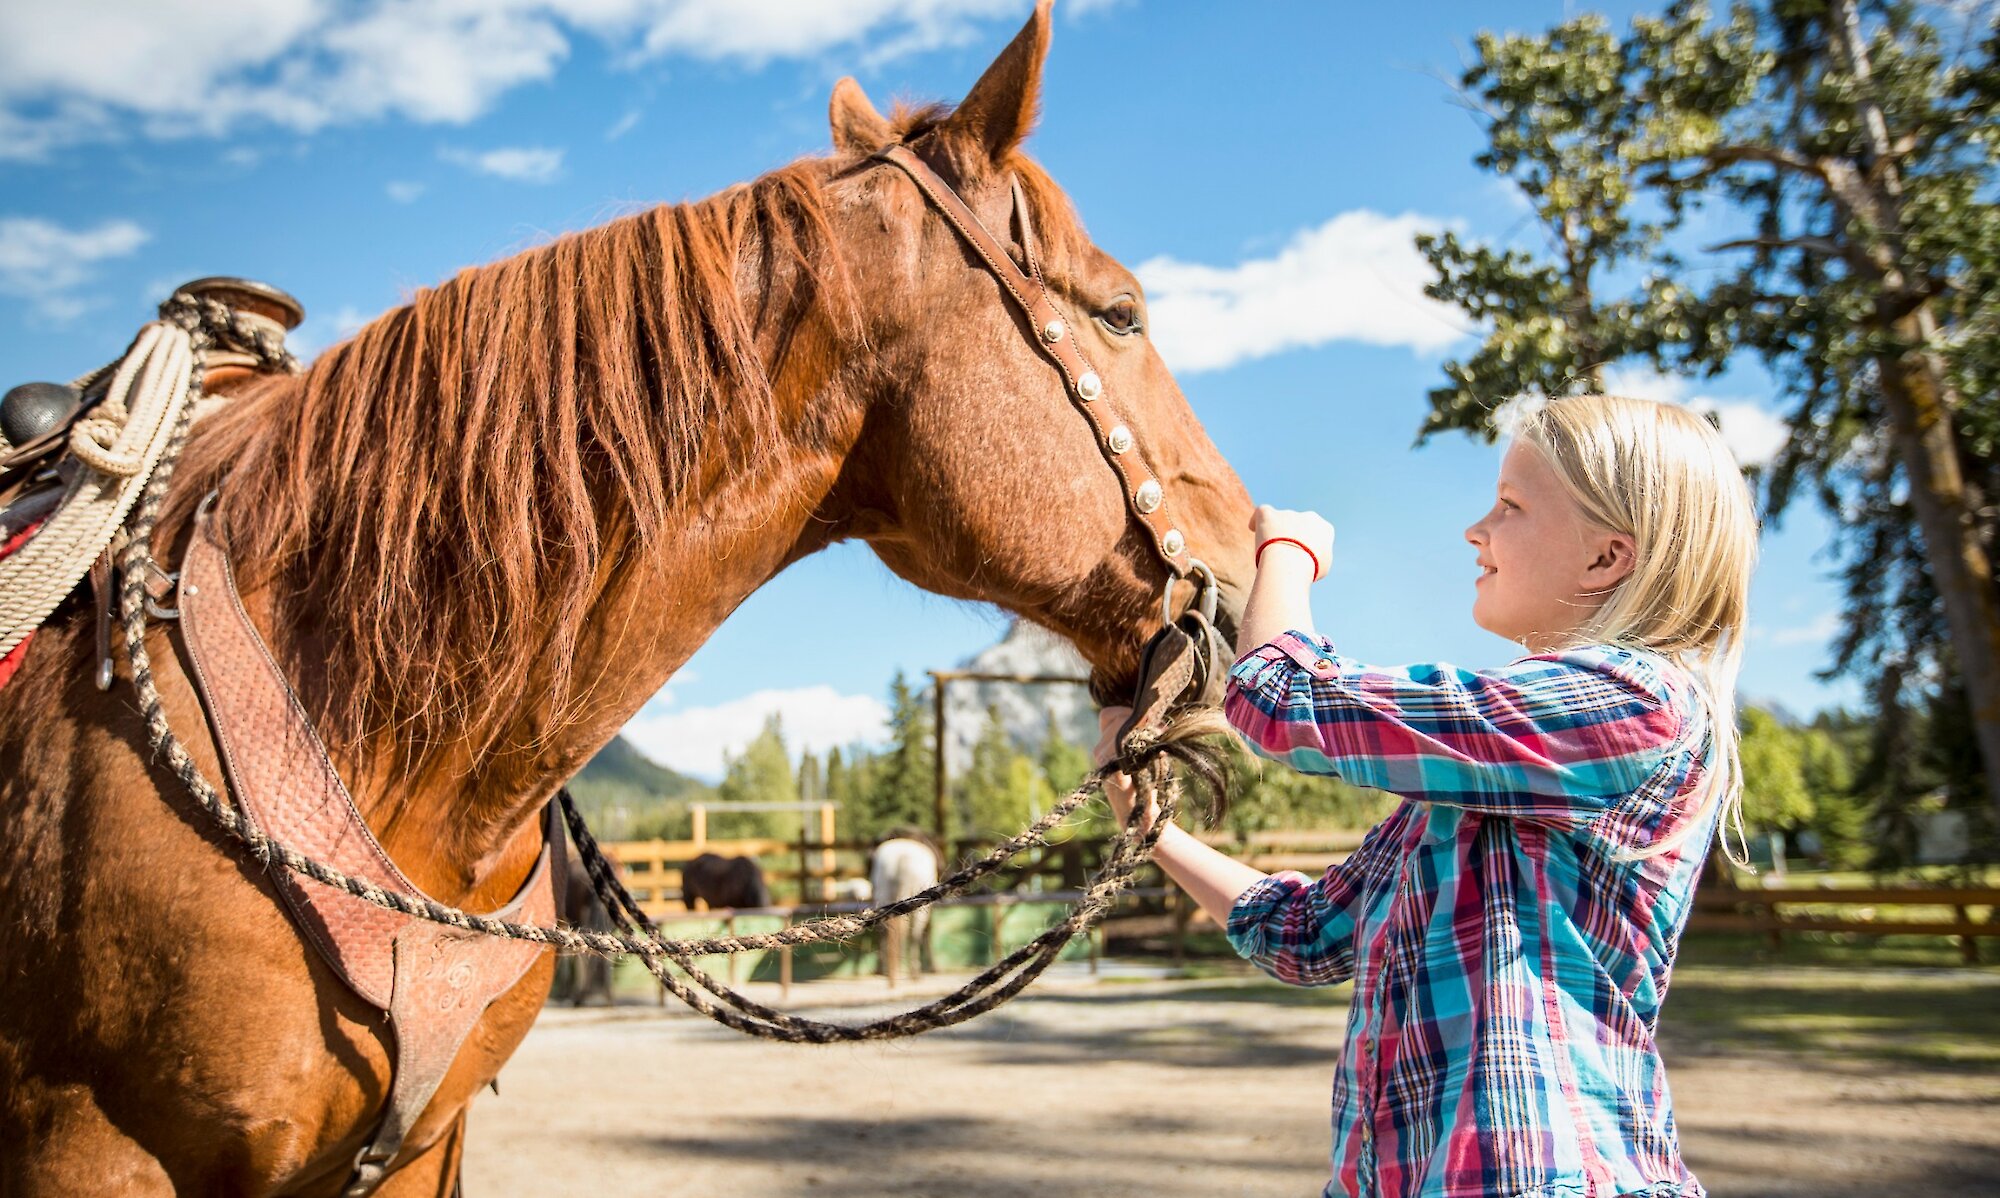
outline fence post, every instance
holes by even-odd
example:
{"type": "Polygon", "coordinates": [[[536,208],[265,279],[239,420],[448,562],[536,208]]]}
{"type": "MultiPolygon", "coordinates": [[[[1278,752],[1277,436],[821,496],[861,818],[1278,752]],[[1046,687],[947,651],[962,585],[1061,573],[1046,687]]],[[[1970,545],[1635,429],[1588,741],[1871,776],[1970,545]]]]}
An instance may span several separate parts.
{"type": "Polygon", "coordinates": [[[835,809],[831,803],[823,803],[820,808],[820,840],[823,847],[820,856],[821,875],[819,881],[819,898],[821,902],[831,902],[835,877],[838,871],[833,845],[836,837],[835,809]]]}
{"type": "MultiPolygon", "coordinates": [[[[740,962],[743,954],[733,952],[728,954],[728,981],[732,987],[740,985],[740,962]]],[[[733,907],[725,919],[726,935],[734,939],[737,934],[737,917],[733,907]]]]}
{"type": "Polygon", "coordinates": [[[988,965],[993,964],[1005,956],[1004,927],[1006,918],[1012,905],[1010,896],[1004,892],[996,896],[997,900],[993,906],[992,929],[988,965]]]}
{"type": "MultiPolygon", "coordinates": [[[[780,975],[781,997],[788,999],[793,979],[793,946],[786,944],[780,950],[780,975]]],[[[783,919],[783,928],[788,931],[792,928],[794,921],[794,912],[788,908],[783,919]]]]}
{"type": "Polygon", "coordinates": [[[934,820],[936,833],[940,842],[944,842],[949,835],[948,808],[948,769],[946,755],[945,712],[945,679],[936,671],[931,671],[934,699],[934,820]]]}
{"type": "MultiPolygon", "coordinates": [[[[1976,938],[1968,932],[1960,936],[1962,962],[1967,965],[1975,965],[1979,963],[1979,955],[1976,938]]],[[[1962,924],[1969,924],[1971,920],[1969,907],[1965,905],[1958,905],[1954,907],[1955,919],[1962,924]]]]}
{"type": "Polygon", "coordinates": [[[706,821],[707,811],[705,805],[697,803],[690,806],[691,820],[691,840],[694,847],[698,850],[702,849],[706,840],[706,821]]]}

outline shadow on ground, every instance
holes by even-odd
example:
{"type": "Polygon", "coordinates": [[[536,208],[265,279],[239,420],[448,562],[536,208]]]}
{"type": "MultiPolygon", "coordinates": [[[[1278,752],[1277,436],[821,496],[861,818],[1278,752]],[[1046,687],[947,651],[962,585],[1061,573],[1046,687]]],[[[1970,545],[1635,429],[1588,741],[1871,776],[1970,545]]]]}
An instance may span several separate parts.
{"type": "Polygon", "coordinates": [[[874,1198],[881,1195],[935,1195],[939,1198],[1042,1198],[1046,1195],[1122,1195],[1148,1192],[1139,1177],[1158,1178],[1163,1170],[1212,1179],[1209,1193],[1251,1192],[1256,1177],[1296,1171],[1296,1163],[1243,1153],[1221,1157],[1195,1148],[1176,1160],[1153,1147],[1141,1152],[1123,1147],[1122,1135],[1188,1133],[1198,1128],[1194,1116],[1152,1111],[1130,1116],[1054,1111],[1046,1122],[956,1117],[861,1119],[815,1116],[776,1116],[732,1134],[603,1137],[597,1141],[604,1149],[655,1154],[666,1160],[759,1163],[790,1153],[799,1163],[795,1191],[839,1198],[874,1198]],[[892,1158],[893,1171],[880,1167],[892,1158]]]}

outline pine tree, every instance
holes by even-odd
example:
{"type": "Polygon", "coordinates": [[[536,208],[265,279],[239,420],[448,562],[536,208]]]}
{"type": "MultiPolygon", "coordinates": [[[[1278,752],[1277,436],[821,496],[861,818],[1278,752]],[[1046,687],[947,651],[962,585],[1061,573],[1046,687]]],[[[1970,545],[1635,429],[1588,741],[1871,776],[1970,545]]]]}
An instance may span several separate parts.
{"type": "MultiPolygon", "coordinates": [[[[1025,814],[1037,794],[1017,792],[1016,759],[1026,761],[1014,744],[997,706],[989,706],[979,739],[974,743],[970,767],[954,784],[955,814],[962,835],[997,839],[1016,833],[1028,818],[1025,814]]],[[[1032,773],[1033,761],[1027,762],[1032,773]]]]}
{"type": "Polygon", "coordinates": [[[800,803],[819,803],[827,801],[825,777],[817,755],[808,750],[802,753],[797,775],[796,789],[800,803]]]}
{"type": "Polygon", "coordinates": [[[900,669],[891,683],[890,746],[875,762],[864,799],[867,835],[881,835],[900,825],[931,828],[934,822],[935,762],[932,719],[928,691],[913,690],[900,669]]]}
{"type": "Polygon", "coordinates": [[[1093,767],[1090,750],[1067,739],[1063,729],[1054,712],[1050,711],[1047,716],[1038,756],[1038,763],[1048,788],[1058,797],[1068,796],[1093,767]]]}
{"type": "MultiPolygon", "coordinates": [[[[780,716],[774,713],[767,717],[764,727],[740,755],[726,759],[725,775],[718,789],[718,798],[725,807],[732,803],[797,803],[798,789],[784,741],[780,716]]],[[[800,825],[797,811],[751,811],[724,815],[731,821],[729,836],[796,839],[800,825]]]]}

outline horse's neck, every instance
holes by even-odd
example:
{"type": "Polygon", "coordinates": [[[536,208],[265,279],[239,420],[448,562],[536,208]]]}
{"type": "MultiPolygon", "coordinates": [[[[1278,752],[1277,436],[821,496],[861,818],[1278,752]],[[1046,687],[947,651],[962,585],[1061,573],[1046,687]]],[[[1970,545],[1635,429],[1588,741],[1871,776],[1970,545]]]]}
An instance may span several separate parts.
{"type": "Polygon", "coordinates": [[[822,549],[838,535],[823,508],[860,429],[862,413],[847,399],[828,354],[802,354],[792,345],[779,381],[786,409],[793,412],[777,449],[756,468],[709,479],[679,505],[673,519],[651,545],[628,544],[605,555],[599,597],[585,623],[569,688],[525,698],[503,751],[409,795],[393,795],[386,779],[359,801],[388,815],[373,822],[394,856],[401,844],[434,855],[445,844],[448,881],[470,884],[522,855],[523,834],[542,802],[618,732],[750,594],[793,561],[822,549]]]}

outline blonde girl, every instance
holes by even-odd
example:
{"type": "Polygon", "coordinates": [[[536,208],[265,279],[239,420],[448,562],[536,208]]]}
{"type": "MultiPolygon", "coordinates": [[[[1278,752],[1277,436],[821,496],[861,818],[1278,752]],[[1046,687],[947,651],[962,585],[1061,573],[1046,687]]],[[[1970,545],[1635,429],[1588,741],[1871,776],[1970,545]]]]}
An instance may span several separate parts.
{"type": "MultiPolygon", "coordinates": [[[[1756,537],[1752,500],[1725,444],[1707,421],[1681,407],[1595,395],[1554,400],[1524,420],[1502,462],[1493,507],[1464,534],[1477,555],[1473,620],[1526,650],[1509,666],[1477,672],[1440,664],[1381,669],[1343,658],[1313,627],[1306,594],[1330,560],[1334,530],[1314,513],[1257,510],[1258,564],[1224,710],[1230,725],[1257,753],[1307,773],[1337,775],[1403,798],[1353,855],[1317,880],[1290,871],[1266,876],[1169,827],[1159,843],[1159,862],[1224,928],[1237,951],[1282,981],[1305,986],[1355,981],[1348,1033],[1334,1085],[1331,1195],[1449,1198],[1695,1197],[1705,1192],[1682,1161],[1655,1029],[1697,874],[1719,823],[1733,814],[1738,793],[1734,695],[1756,537]]],[[[1121,817],[1135,801],[1121,774],[1109,791],[1121,817]]],[[[1106,710],[1100,762],[1126,712],[1106,710]]]]}

